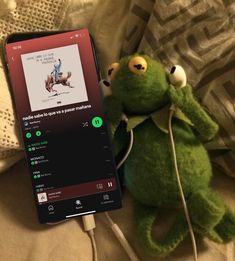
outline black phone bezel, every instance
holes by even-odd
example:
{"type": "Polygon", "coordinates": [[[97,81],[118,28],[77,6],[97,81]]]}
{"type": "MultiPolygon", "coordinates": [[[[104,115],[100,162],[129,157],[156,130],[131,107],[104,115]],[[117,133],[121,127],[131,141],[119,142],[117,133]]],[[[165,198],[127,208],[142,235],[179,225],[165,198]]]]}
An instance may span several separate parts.
{"type": "MultiPolygon", "coordinates": [[[[12,43],[19,42],[32,39],[44,37],[52,35],[61,34],[68,32],[72,32],[80,29],[75,29],[73,30],[52,31],[28,32],[19,32],[13,33],[7,36],[3,41],[3,54],[4,70],[6,74],[7,81],[10,88],[9,88],[13,103],[14,109],[16,108],[15,100],[13,96],[13,91],[11,87],[11,84],[9,72],[8,63],[6,51],[6,45],[12,43]]],[[[101,73],[97,58],[96,51],[95,43],[93,38],[90,33],[89,35],[90,37],[93,54],[94,59],[98,78],[98,81],[100,81],[102,77],[101,78],[101,73]]],[[[66,221],[70,220],[69,219],[65,219],[57,222],[49,222],[45,224],[52,225],[57,224],[66,221]]],[[[122,190],[120,184],[119,175],[117,176],[118,180],[118,185],[120,192],[120,194],[122,190]]],[[[19,120],[18,115],[16,112],[16,117],[19,122],[19,120]]],[[[23,140],[21,131],[20,130],[20,135],[23,140]]],[[[108,128],[109,133],[111,133],[110,129],[108,128]]]]}

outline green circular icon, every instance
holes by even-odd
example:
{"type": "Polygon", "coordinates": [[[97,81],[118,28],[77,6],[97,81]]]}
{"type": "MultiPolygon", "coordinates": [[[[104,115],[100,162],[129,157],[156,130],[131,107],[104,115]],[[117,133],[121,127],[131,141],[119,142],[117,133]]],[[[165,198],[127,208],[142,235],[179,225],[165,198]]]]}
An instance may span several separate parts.
{"type": "Polygon", "coordinates": [[[92,123],[93,127],[98,128],[102,126],[103,122],[102,118],[98,116],[97,116],[92,119],[92,123]]]}
{"type": "Polygon", "coordinates": [[[37,175],[34,175],[34,179],[37,179],[37,175]]]}
{"type": "Polygon", "coordinates": [[[27,132],[26,134],[26,138],[28,138],[28,139],[32,137],[30,136],[32,136],[30,132],[27,132]]]}
{"type": "Polygon", "coordinates": [[[32,160],[31,165],[34,165],[34,161],[33,162],[32,160]]]}
{"type": "Polygon", "coordinates": [[[41,136],[41,131],[37,130],[39,131],[36,131],[36,136],[39,136],[37,137],[41,136]]]}
{"type": "Polygon", "coordinates": [[[33,149],[29,148],[28,147],[28,151],[31,151],[33,149]]]}

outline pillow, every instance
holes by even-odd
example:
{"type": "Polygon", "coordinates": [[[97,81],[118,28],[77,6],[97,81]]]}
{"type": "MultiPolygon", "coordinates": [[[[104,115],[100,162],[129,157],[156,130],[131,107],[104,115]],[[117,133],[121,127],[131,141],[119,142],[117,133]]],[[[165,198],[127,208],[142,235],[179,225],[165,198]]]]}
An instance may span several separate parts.
{"type": "Polygon", "coordinates": [[[133,53],[133,42],[140,42],[137,51],[146,53],[161,61],[168,69],[174,64],[179,64],[183,66],[187,73],[189,83],[194,87],[195,93],[199,98],[201,102],[220,126],[220,131],[217,139],[205,144],[212,154],[212,161],[222,168],[228,174],[235,177],[235,128],[234,124],[235,116],[235,21],[235,0],[219,0],[215,1],[197,0],[188,1],[182,0],[159,0],[154,4],[152,0],[152,9],[147,5],[143,5],[142,0],[135,0],[131,9],[132,19],[130,19],[125,42],[123,46],[123,53],[127,54],[133,53]],[[142,39],[139,38],[139,31],[144,31],[142,39]]]}
{"type": "Polygon", "coordinates": [[[14,0],[0,0],[0,5],[1,7],[0,12],[0,16],[4,15],[13,10],[16,8],[16,1],[14,0]]]}
{"type": "Polygon", "coordinates": [[[14,114],[11,97],[8,89],[6,80],[2,64],[0,64],[0,171],[4,170],[8,167],[12,165],[23,156],[23,153],[19,151],[22,150],[22,146],[19,141],[20,141],[17,121],[14,114]]]}
{"type": "MultiPolygon", "coordinates": [[[[17,1],[17,6],[11,3],[11,5],[7,6],[8,1],[0,0],[1,11],[4,9],[4,17],[2,11],[0,14],[0,43],[8,35],[14,32],[48,30],[54,30],[60,27],[69,4],[69,0],[48,1],[48,0],[35,1],[31,0],[26,1],[26,0],[17,1]],[[15,6],[16,8],[12,10],[15,6]]],[[[0,65],[0,172],[4,171],[7,168],[23,157],[23,149],[22,142],[19,135],[19,126],[13,110],[12,101],[4,72],[2,54],[1,56],[0,65]]]]}

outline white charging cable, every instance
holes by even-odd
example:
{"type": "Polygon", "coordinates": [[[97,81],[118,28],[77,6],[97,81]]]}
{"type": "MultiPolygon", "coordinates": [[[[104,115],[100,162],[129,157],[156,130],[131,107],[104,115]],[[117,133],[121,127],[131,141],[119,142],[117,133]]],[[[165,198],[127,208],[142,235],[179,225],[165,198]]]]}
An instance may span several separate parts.
{"type": "Polygon", "coordinates": [[[92,246],[93,257],[93,261],[98,261],[98,256],[96,243],[94,234],[94,230],[96,226],[95,223],[94,216],[95,215],[92,214],[88,215],[82,216],[82,218],[84,229],[88,234],[91,240],[92,246]]]}
{"type": "MultiPolygon", "coordinates": [[[[130,260],[134,261],[138,261],[140,260],[131,246],[127,240],[123,233],[119,227],[112,219],[108,213],[109,212],[105,212],[105,215],[115,236],[120,243],[123,248],[130,259],[130,260]]],[[[134,139],[133,130],[130,130],[130,140],[128,148],[124,156],[120,162],[118,163],[117,168],[118,169],[121,167],[126,160],[130,153],[133,146],[134,139]]],[[[127,119],[126,115],[123,115],[122,120],[123,120],[127,123],[128,121],[128,117],[127,119]]]]}
{"type": "MultiPolygon", "coordinates": [[[[135,253],[133,249],[125,237],[123,233],[116,223],[112,220],[108,212],[104,212],[107,219],[114,234],[122,246],[129,258],[133,261],[138,261],[140,260],[135,253]]],[[[84,229],[88,234],[91,240],[93,252],[93,261],[97,261],[98,260],[96,243],[94,233],[94,228],[96,227],[95,223],[94,216],[93,214],[90,215],[82,216],[83,226],[84,224],[84,229]]],[[[125,154],[121,161],[118,163],[117,168],[118,169],[121,167],[126,160],[130,153],[133,145],[134,136],[133,134],[133,130],[131,130],[130,133],[130,140],[129,145],[125,154]]],[[[126,122],[129,120],[127,118],[124,114],[121,119],[126,122]]]]}

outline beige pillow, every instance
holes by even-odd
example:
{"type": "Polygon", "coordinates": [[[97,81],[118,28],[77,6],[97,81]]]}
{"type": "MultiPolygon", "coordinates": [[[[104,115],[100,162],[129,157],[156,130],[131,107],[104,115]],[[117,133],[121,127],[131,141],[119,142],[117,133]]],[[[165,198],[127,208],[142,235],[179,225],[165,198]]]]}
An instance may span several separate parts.
{"type": "MultiPolygon", "coordinates": [[[[5,15],[0,17],[0,42],[8,35],[14,32],[47,30],[54,30],[60,27],[69,4],[69,0],[48,1],[48,0],[35,1],[31,0],[18,0],[16,9],[7,11],[6,9],[5,15]]],[[[3,67],[3,61],[1,56],[0,67],[0,173],[12,165],[21,158],[23,157],[22,144],[19,134],[19,126],[13,111],[12,100],[9,91],[3,67]]],[[[0,7],[3,7],[4,3],[1,3],[0,7]]]]}
{"type": "Polygon", "coordinates": [[[22,150],[22,147],[19,141],[20,141],[17,121],[14,114],[11,97],[8,89],[6,80],[3,68],[1,63],[0,68],[0,171],[2,171],[13,164],[23,156],[23,153],[19,150],[22,150]]]}

